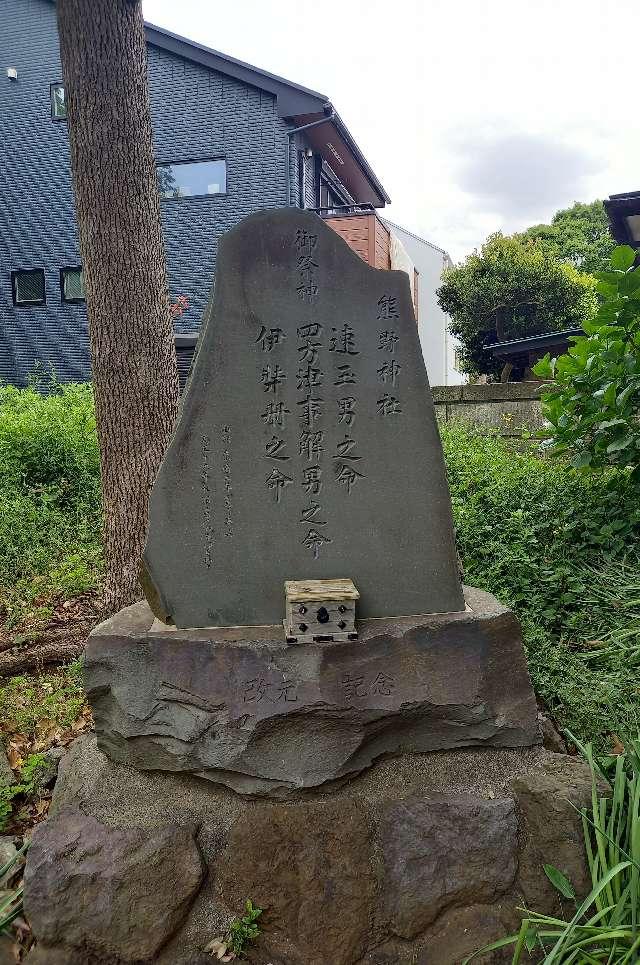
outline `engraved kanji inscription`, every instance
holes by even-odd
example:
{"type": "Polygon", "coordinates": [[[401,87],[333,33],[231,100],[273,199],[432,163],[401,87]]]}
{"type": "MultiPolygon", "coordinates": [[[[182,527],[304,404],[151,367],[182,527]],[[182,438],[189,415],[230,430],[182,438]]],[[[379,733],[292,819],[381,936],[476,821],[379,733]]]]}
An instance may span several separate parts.
{"type": "Polygon", "coordinates": [[[395,352],[395,347],[399,339],[399,337],[394,330],[387,330],[379,333],[379,339],[378,350],[393,353],[395,352]]]}
{"type": "Polygon", "coordinates": [[[371,685],[371,694],[381,696],[392,696],[394,692],[396,684],[394,676],[381,672],[376,675],[376,676],[371,685]]]}
{"type": "Polygon", "coordinates": [[[271,440],[265,444],[265,455],[267,458],[284,461],[291,457],[285,453],[286,444],[285,440],[273,435],[271,440]]]}
{"type": "Polygon", "coordinates": [[[320,466],[316,465],[317,466],[308,467],[303,469],[303,485],[307,494],[310,495],[316,495],[320,493],[322,487],[321,470],[320,466]]]}
{"type": "Polygon", "coordinates": [[[243,697],[243,702],[261,702],[265,697],[267,693],[267,683],[263,675],[246,681],[244,686],[243,697]]]}
{"type": "Polygon", "coordinates": [[[379,298],[377,303],[378,311],[377,318],[386,320],[389,319],[399,318],[398,301],[397,297],[389,294],[384,294],[379,298]]]}
{"type": "Polygon", "coordinates": [[[360,354],[355,345],[355,333],[351,327],[346,322],[339,331],[336,327],[332,328],[329,351],[340,354],[355,355],[360,354]]]}
{"type": "Polygon", "coordinates": [[[386,392],[377,402],[377,410],[379,414],[386,417],[387,416],[398,414],[402,412],[400,401],[386,392]]]}
{"type": "Polygon", "coordinates": [[[356,401],[355,397],[349,396],[351,397],[345,397],[338,400],[338,422],[350,426],[352,425],[355,417],[355,409],[356,401]]]}
{"type": "Polygon", "coordinates": [[[263,351],[269,352],[277,345],[286,339],[286,333],[279,327],[267,329],[263,324],[259,333],[255,341],[261,344],[263,351]]]}
{"type": "Polygon", "coordinates": [[[261,414],[261,418],[269,425],[283,427],[285,423],[285,415],[290,414],[290,410],[286,408],[284,401],[278,401],[276,402],[269,402],[265,411],[261,414]]]}
{"type": "Polygon", "coordinates": [[[297,388],[309,391],[313,388],[321,386],[324,373],[319,369],[309,365],[299,369],[297,375],[297,388]]]}
{"type": "Polygon", "coordinates": [[[302,431],[299,442],[299,454],[304,456],[308,461],[312,461],[318,458],[319,454],[324,450],[323,441],[324,435],[323,431],[302,431]]]}
{"type": "Polygon", "coordinates": [[[327,525],[327,520],[322,520],[317,518],[321,511],[322,508],[320,504],[310,499],[310,502],[308,506],[302,509],[300,521],[302,523],[313,523],[314,526],[327,525]]]}
{"type": "Polygon", "coordinates": [[[297,405],[301,407],[301,423],[303,427],[308,428],[312,426],[319,418],[322,412],[322,408],[323,398],[308,396],[303,399],[298,401],[297,405]]]}
{"type": "Polygon", "coordinates": [[[334,386],[338,386],[348,384],[355,384],[357,380],[356,374],[349,363],[336,366],[334,386]]]}
{"type": "Polygon", "coordinates": [[[336,444],[336,453],[333,458],[337,458],[351,460],[358,460],[362,458],[361,456],[353,452],[353,450],[357,443],[353,438],[345,434],[344,439],[336,444]]]}
{"type": "Polygon", "coordinates": [[[369,695],[364,682],[364,675],[352,674],[344,673],[341,678],[341,685],[344,699],[348,700],[361,699],[369,695]]]}
{"type": "Polygon", "coordinates": [[[273,492],[275,501],[280,503],[281,494],[284,488],[293,482],[292,478],[283,473],[281,470],[274,468],[266,480],[266,486],[273,492]]]}
{"type": "Polygon", "coordinates": [[[397,384],[398,378],[402,366],[397,363],[395,359],[388,360],[376,371],[380,382],[385,383],[389,382],[394,388],[397,384]]]}
{"type": "Polygon", "coordinates": [[[268,365],[263,368],[261,376],[261,381],[264,387],[264,392],[271,392],[275,393],[279,385],[286,380],[286,375],[279,365],[268,365]]]}
{"type": "Polygon", "coordinates": [[[358,470],[351,464],[340,464],[335,467],[337,482],[345,486],[349,496],[354,486],[360,479],[364,478],[364,474],[358,470]]]}
{"type": "Polygon", "coordinates": [[[326,535],[314,529],[310,529],[307,534],[302,540],[302,544],[312,551],[314,559],[318,559],[320,554],[320,550],[323,544],[332,542],[332,539],[326,535]]]}

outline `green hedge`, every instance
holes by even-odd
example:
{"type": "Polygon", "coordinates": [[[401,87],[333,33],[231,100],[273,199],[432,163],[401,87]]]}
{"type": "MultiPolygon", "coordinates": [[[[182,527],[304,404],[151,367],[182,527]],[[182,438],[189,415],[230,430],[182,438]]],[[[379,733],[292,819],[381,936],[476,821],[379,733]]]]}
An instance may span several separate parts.
{"type": "Polygon", "coordinates": [[[523,624],[530,668],[536,690],[560,721],[583,739],[595,740],[601,748],[607,747],[610,731],[627,738],[637,736],[640,720],[640,499],[626,472],[614,470],[588,475],[560,461],[540,458],[536,450],[519,451],[502,439],[461,423],[448,423],[441,426],[459,550],[467,583],[490,591],[516,610],[523,624]]]}
{"type": "Polygon", "coordinates": [[[73,595],[98,585],[101,562],[101,526],[99,462],[92,391],[89,385],[50,385],[46,395],[33,388],[0,387],[0,619],[10,628],[27,615],[47,614],[56,597],[73,595]]]}
{"type": "MultiPolygon", "coordinates": [[[[564,726],[569,726],[580,737],[607,746],[609,731],[623,738],[637,734],[640,721],[640,500],[624,472],[614,470],[588,476],[560,462],[540,459],[534,450],[520,453],[500,439],[459,423],[441,426],[459,547],[467,582],[490,591],[515,608],[522,620],[531,671],[537,691],[564,726]]],[[[56,600],[99,586],[102,563],[99,464],[91,386],[53,384],[44,395],[34,389],[0,388],[0,622],[10,629],[26,617],[46,617],[56,600]]]]}

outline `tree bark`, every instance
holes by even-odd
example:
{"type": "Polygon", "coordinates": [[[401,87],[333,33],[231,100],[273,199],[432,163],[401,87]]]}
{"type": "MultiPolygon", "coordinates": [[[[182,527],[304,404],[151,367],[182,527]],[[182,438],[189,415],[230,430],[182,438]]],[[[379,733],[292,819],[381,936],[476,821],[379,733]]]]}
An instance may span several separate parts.
{"type": "Polygon", "coordinates": [[[175,421],[179,392],[172,324],[170,318],[159,196],[157,187],[148,92],[146,46],[140,0],[57,0],[57,13],[67,108],[72,169],[89,326],[104,505],[105,608],[109,613],[139,597],[138,568],[146,533],[148,496],[175,421]]]}

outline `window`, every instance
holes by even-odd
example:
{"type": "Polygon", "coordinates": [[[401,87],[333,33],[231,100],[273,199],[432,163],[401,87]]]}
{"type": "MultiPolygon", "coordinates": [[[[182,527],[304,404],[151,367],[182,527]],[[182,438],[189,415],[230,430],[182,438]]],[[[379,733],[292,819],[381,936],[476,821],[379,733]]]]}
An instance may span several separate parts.
{"type": "Polygon", "coordinates": [[[186,162],[159,165],[157,169],[158,186],[161,196],[166,199],[213,195],[226,193],[226,160],[220,159],[198,162],[186,162]]]}
{"type": "Polygon", "coordinates": [[[45,304],[45,278],[43,269],[31,269],[27,270],[18,270],[11,272],[13,304],[17,306],[26,305],[38,305],[45,304]]]}
{"type": "Polygon", "coordinates": [[[51,110],[52,119],[63,120],[67,119],[67,113],[65,95],[65,89],[63,84],[52,84],[50,88],[51,110]]]}
{"type": "Polygon", "coordinates": [[[85,295],[82,268],[78,267],[69,267],[60,269],[60,277],[61,297],[63,302],[79,302],[85,300],[85,295]]]}

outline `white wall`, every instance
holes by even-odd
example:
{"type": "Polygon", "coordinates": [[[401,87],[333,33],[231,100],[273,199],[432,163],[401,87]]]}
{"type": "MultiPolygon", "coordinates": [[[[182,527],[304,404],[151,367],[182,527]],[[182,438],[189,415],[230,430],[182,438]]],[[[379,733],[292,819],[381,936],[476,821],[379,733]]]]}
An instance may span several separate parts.
{"type": "Polygon", "coordinates": [[[431,385],[450,385],[466,383],[466,377],[455,369],[455,349],[458,343],[448,331],[449,318],[438,305],[435,293],[440,284],[442,271],[453,263],[445,251],[393,223],[386,221],[387,226],[400,240],[419,273],[418,286],[418,326],[421,345],[429,379],[431,385]]]}

